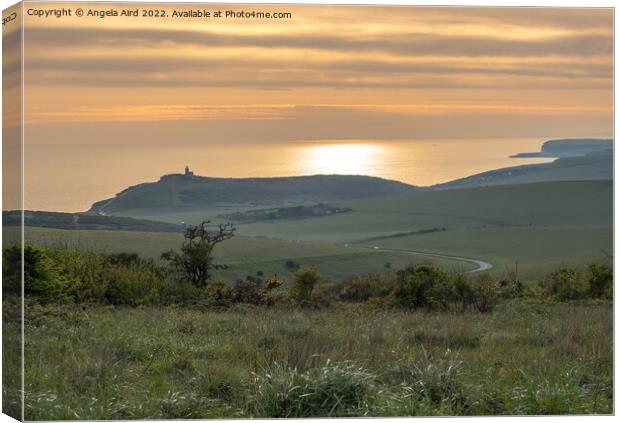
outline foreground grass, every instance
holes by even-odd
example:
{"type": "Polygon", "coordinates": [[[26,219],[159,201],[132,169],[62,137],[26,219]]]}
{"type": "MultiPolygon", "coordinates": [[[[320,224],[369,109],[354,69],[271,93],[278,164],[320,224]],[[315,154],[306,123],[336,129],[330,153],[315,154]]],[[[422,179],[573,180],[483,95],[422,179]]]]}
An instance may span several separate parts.
{"type": "MultiPolygon", "coordinates": [[[[80,419],[183,418],[319,416],[358,416],[486,414],[567,414],[612,413],[613,308],[611,304],[531,304],[510,301],[488,315],[387,311],[354,304],[321,310],[242,307],[221,311],[204,311],[173,308],[126,308],[29,305],[26,311],[26,420],[80,419]]],[[[4,331],[17,331],[17,324],[5,317],[4,331]]],[[[5,301],[5,312],[13,306],[5,301]]]]}

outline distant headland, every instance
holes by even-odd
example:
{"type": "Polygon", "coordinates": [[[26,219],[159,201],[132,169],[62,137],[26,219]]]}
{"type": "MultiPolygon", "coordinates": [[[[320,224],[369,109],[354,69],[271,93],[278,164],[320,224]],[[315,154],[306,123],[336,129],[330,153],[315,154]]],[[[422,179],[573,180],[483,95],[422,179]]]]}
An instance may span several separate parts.
{"type": "Polygon", "coordinates": [[[543,144],[539,152],[527,152],[516,154],[510,157],[517,158],[548,157],[558,157],[556,158],[584,156],[588,154],[600,152],[613,149],[613,139],[559,139],[547,141],[543,144]]]}

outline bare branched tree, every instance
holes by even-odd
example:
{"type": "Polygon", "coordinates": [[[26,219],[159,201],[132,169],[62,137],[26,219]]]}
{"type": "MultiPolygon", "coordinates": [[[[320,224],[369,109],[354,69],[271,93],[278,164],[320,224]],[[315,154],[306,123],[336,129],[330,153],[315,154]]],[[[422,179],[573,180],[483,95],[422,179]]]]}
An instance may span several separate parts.
{"type": "Polygon", "coordinates": [[[211,270],[214,269],[226,268],[226,265],[213,264],[213,251],[215,246],[224,241],[233,237],[235,229],[231,223],[220,224],[212,229],[209,228],[210,221],[206,220],[195,226],[190,226],[186,228],[184,236],[185,240],[179,252],[171,250],[162,254],[162,259],[168,261],[173,268],[177,271],[186,279],[194,285],[198,287],[204,287],[211,277],[211,270]]]}

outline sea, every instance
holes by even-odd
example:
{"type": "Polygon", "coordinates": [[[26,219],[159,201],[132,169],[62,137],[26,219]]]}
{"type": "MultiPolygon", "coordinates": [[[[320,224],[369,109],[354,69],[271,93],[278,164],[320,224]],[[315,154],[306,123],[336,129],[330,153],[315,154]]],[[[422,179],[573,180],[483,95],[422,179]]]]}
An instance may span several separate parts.
{"type": "Polygon", "coordinates": [[[196,175],[227,178],[242,178],[326,174],[369,175],[420,186],[428,186],[494,169],[525,164],[553,161],[549,158],[511,158],[515,153],[539,151],[545,139],[535,138],[462,138],[458,139],[420,139],[398,140],[366,139],[344,140],[311,140],[259,143],[175,143],[78,144],[26,144],[24,162],[25,209],[34,210],[76,212],[88,210],[93,202],[111,197],[129,186],[145,182],[157,181],[161,175],[183,172],[186,164],[196,175]]]}

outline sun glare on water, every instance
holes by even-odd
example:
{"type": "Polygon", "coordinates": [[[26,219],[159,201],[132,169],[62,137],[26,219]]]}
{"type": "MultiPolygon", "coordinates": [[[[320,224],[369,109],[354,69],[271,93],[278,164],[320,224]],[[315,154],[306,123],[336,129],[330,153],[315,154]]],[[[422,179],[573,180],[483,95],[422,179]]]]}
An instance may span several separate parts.
{"type": "Polygon", "coordinates": [[[382,148],[376,145],[345,143],[340,144],[318,145],[308,146],[304,148],[302,155],[303,168],[307,174],[336,174],[359,175],[371,175],[376,173],[377,167],[381,160],[382,148]]]}

